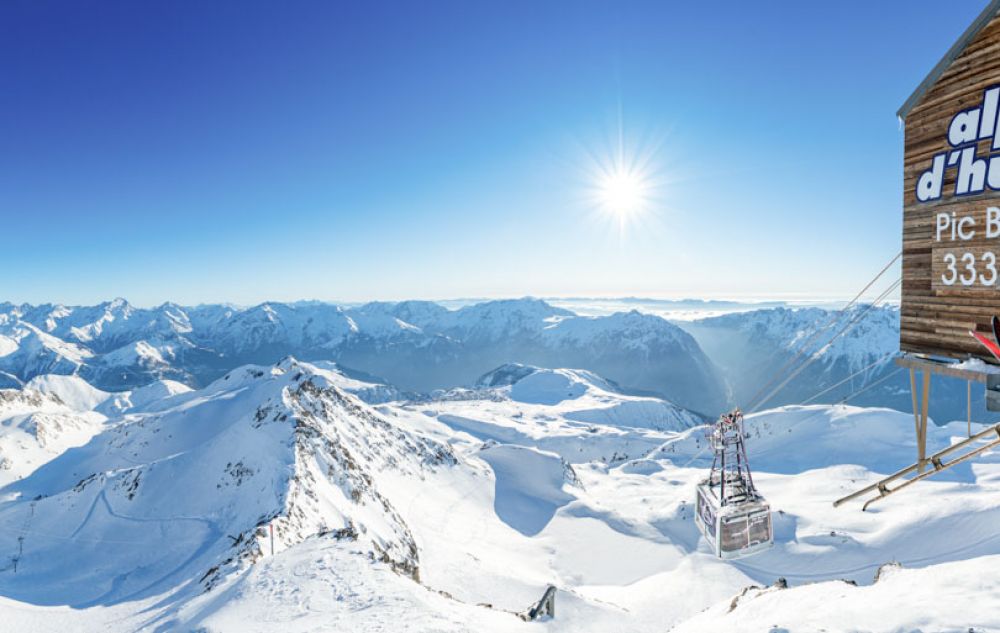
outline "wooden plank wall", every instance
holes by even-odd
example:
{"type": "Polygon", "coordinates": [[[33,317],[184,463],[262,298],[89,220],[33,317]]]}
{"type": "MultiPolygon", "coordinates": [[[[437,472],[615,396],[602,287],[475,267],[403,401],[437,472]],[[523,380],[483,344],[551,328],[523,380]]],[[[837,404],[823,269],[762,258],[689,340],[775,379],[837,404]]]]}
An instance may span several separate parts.
{"type": "MultiPolygon", "coordinates": [[[[917,203],[915,192],[917,178],[930,167],[934,154],[951,149],[946,136],[952,117],[961,110],[980,106],[985,88],[1000,83],[1000,16],[996,16],[975,37],[905,118],[903,239],[900,346],[903,351],[963,358],[973,355],[989,362],[996,362],[968,333],[971,328],[989,332],[991,316],[1000,314],[1000,287],[942,287],[940,281],[932,283],[941,273],[942,263],[936,261],[956,243],[935,243],[935,218],[938,213],[955,211],[959,216],[970,215],[976,218],[977,234],[974,239],[960,244],[979,255],[988,249],[1000,255],[1000,237],[988,241],[983,235],[985,208],[1000,205],[1000,191],[988,190],[982,194],[954,198],[955,169],[946,169],[942,197],[935,202],[917,203]]],[[[977,158],[990,156],[991,138],[979,143],[977,158]]]]}

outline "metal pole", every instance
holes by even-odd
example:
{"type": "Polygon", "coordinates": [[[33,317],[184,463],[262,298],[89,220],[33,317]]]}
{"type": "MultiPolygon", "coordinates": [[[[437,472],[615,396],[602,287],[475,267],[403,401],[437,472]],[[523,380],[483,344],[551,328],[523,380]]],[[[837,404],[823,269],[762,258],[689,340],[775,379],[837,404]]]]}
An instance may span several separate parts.
{"type": "Polygon", "coordinates": [[[274,553],[274,542],[273,523],[269,524],[270,538],[270,544],[271,554],[273,557],[274,553]]]}
{"type": "Polygon", "coordinates": [[[967,436],[971,438],[971,381],[967,381],[967,436]]]}
{"type": "Polygon", "coordinates": [[[726,466],[726,450],[723,439],[723,448],[721,452],[720,487],[720,508],[726,505],[725,494],[726,466]]]}

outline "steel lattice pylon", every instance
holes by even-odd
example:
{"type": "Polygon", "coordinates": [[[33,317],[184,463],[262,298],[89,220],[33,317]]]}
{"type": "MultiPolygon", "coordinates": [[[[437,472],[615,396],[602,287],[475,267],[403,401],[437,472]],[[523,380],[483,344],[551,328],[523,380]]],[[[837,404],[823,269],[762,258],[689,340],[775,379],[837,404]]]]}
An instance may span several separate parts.
{"type": "Polygon", "coordinates": [[[742,411],[736,409],[724,415],[709,429],[708,438],[714,457],[709,477],[698,486],[696,522],[717,555],[722,558],[735,558],[749,555],[769,548],[773,541],[770,508],[754,484],[747,456],[742,411]]]}
{"type": "Polygon", "coordinates": [[[709,443],[715,453],[709,479],[709,488],[718,488],[716,495],[722,506],[759,500],[760,496],[754,485],[746,453],[743,414],[738,408],[730,413],[721,416],[709,432],[709,443]]]}

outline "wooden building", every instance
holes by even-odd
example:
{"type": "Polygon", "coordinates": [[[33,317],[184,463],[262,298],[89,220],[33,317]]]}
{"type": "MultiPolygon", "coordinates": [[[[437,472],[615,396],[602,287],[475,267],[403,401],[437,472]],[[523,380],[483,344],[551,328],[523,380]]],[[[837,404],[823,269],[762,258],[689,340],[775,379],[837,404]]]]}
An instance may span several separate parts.
{"type": "Polygon", "coordinates": [[[919,481],[1000,446],[1000,423],[972,434],[971,419],[971,391],[973,382],[987,385],[987,409],[1000,410],[1000,368],[956,364],[947,360],[975,357],[996,365],[999,361],[969,332],[977,330],[992,337],[991,319],[1000,313],[1000,0],[993,0],[955,43],[899,110],[898,115],[905,123],[900,350],[905,353],[895,362],[909,370],[917,448],[916,461],[910,466],[834,502],[834,506],[874,493],[863,508],[919,481]],[[928,408],[932,374],[967,380],[969,415],[968,438],[927,456],[928,408]]]}
{"type": "Polygon", "coordinates": [[[905,127],[900,349],[915,354],[956,358],[977,357],[994,364],[997,360],[969,334],[971,329],[989,333],[991,318],[1000,312],[1000,97],[1000,0],[991,2],[897,112],[905,127]]]}

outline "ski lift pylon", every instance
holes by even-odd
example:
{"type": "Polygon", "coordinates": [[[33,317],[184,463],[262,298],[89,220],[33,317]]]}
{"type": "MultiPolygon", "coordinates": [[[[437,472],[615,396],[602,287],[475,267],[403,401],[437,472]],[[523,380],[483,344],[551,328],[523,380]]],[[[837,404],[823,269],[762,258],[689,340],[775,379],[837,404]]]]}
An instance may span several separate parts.
{"type": "Polygon", "coordinates": [[[714,453],[713,464],[708,478],[698,485],[695,518],[696,523],[717,556],[724,559],[742,558],[765,550],[773,545],[773,534],[770,507],[754,485],[747,458],[742,412],[738,408],[728,414],[722,415],[709,431],[709,441],[714,453]]]}

